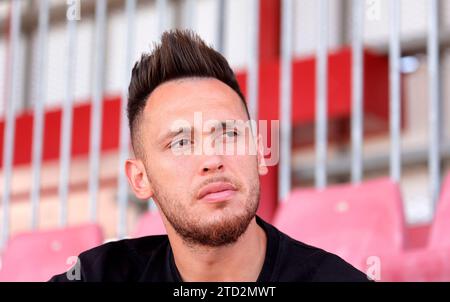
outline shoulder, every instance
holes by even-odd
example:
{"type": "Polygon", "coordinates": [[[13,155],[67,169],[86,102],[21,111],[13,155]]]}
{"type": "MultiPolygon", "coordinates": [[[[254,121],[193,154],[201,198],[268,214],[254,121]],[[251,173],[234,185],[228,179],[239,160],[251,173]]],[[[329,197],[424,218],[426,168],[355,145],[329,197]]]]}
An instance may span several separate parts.
{"type": "MultiPolygon", "coordinates": [[[[80,278],[74,278],[74,281],[120,281],[138,279],[149,261],[155,257],[163,257],[169,244],[167,235],[160,235],[156,236],[150,236],[131,239],[125,239],[106,243],[81,253],[78,257],[78,262],[72,269],[79,269],[80,278]]],[[[72,281],[67,278],[67,274],[64,273],[53,277],[50,281],[72,281]]]]}
{"type": "Polygon", "coordinates": [[[279,281],[308,281],[331,282],[335,281],[354,282],[365,282],[369,281],[366,275],[338,256],[321,249],[296,240],[281,232],[276,230],[279,234],[280,240],[278,257],[277,261],[278,277],[279,281]]]}
{"type": "Polygon", "coordinates": [[[360,271],[344,260],[338,256],[334,254],[324,251],[320,261],[316,269],[311,281],[322,282],[369,282],[367,275],[360,271]]]}

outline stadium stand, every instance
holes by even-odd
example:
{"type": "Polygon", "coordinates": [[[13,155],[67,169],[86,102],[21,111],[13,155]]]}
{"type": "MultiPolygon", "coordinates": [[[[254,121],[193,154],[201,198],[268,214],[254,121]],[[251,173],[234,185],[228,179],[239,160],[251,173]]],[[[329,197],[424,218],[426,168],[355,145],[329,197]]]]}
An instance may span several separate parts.
{"type": "Polygon", "coordinates": [[[401,194],[398,186],[387,178],[366,181],[358,185],[347,184],[331,186],[322,190],[310,189],[298,189],[293,191],[280,205],[274,219],[274,225],[292,237],[303,242],[323,249],[336,254],[359,269],[364,269],[367,256],[375,255],[381,251],[391,250],[398,251],[402,249],[404,244],[404,220],[401,194]]]}
{"type": "Polygon", "coordinates": [[[134,237],[140,237],[154,235],[166,234],[166,231],[158,211],[149,211],[142,216],[137,224],[137,226],[132,235],[134,237]]]}
{"type": "Polygon", "coordinates": [[[0,281],[27,281],[32,282],[49,280],[54,275],[69,270],[76,262],[76,256],[88,249],[95,247],[103,242],[103,236],[100,227],[96,224],[86,224],[84,225],[74,226],[53,230],[43,230],[35,231],[19,234],[11,238],[7,244],[2,256],[2,266],[0,270],[0,281]]]}

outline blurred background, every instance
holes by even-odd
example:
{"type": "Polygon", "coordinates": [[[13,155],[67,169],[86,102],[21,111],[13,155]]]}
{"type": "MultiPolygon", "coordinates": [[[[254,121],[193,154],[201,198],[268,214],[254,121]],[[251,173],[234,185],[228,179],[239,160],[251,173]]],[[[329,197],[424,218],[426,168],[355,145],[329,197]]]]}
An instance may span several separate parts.
{"type": "Polygon", "coordinates": [[[11,0],[0,2],[0,130],[1,182],[0,251],[1,257],[0,281],[44,280],[71,267],[68,257],[109,240],[165,233],[152,201],[138,201],[129,190],[123,173],[124,161],[130,154],[125,107],[131,67],[143,52],[150,52],[164,30],[189,27],[227,58],[246,96],[252,119],[280,122],[279,160],[261,180],[262,191],[259,215],[296,239],[334,252],[378,281],[450,281],[450,178],[446,178],[450,165],[450,0],[66,0],[11,0]]]}

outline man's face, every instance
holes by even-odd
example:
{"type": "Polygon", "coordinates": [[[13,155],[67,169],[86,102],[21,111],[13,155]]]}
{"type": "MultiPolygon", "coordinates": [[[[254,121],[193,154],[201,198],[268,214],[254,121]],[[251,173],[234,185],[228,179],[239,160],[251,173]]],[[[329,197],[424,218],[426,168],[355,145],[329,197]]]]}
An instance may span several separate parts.
{"type": "Polygon", "coordinates": [[[217,79],[203,78],[188,78],[164,83],[155,89],[148,99],[139,124],[140,152],[143,161],[127,161],[127,175],[136,195],[141,198],[153,198],[167,221],[186,242],[211,246],[218,246],[235,242],[244,231],[255,215],[259,201],[259,176],[266,173],[267,169],[263,164],[263,160],[260,140],[255,140],[248,128],[232,121],[248,122],[248,118],[240,98],[231,88],[217,79]],[[140,163],[141,175],[137,176],[140,163]],[[238,145],[244,148],[238,151],[238,145]],[[181,127],[186,130],[180,132],[181,127]]]}

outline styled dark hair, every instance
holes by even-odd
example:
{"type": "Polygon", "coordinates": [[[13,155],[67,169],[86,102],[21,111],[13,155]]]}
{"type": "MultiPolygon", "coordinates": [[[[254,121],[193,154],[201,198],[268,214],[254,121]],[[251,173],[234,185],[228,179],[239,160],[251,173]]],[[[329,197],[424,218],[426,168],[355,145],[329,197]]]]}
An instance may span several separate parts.
{"type": "Polygon", "coordinates": [[[140,115],[145,107],[147,99],[154,90],[161,84],[168,81],[182,78],[193,77],[215,78],[223,82],[235,91],[240,97],[244,106],[247,116],[249,116],[248,110],[244,96],[241,91],[235,76],[227,61],[221,54],[210,47],[197,35],[191,31],[187,30],[171,30],[163,33],[161,39],[161,43],[156,45],[154,49],[150,54],[144,53],[134,66],[132,72],[131,80],[129,85],[127,111],[130,131],[132,139],[132,143],[140,115]]]}

